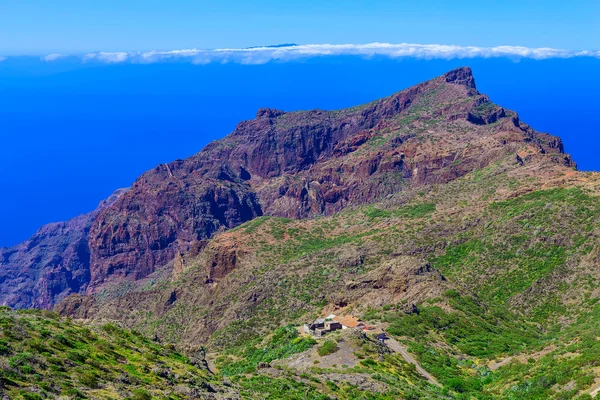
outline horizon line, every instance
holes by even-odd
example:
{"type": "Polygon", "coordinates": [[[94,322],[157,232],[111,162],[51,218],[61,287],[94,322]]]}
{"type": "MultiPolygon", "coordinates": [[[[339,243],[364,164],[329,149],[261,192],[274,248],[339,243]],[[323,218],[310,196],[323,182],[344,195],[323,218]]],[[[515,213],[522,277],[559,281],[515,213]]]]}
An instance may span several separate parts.
{"type": "Polygon", "coordinates": [[[404,58],[429,59],[447,59],[501,58],[541,60],[555,58],[574,58],[579,57],[600,58],[600,50],[570,50],[547,47],[534,47],[503,45],[490,47],[429,44],[390,43],[375,42],[364,44],[283,44],[240,48],[190,49],[110,52],[103,51],[73,54],[52,53],[44,56],[0,56],[0,62],[16,57],[39,57],[41,61],[52,62],[68,59],[74,59],[84,63],[95,62],[108,64],[121,63],[149,64],[159,62],[176,61],[189,62],[195,64],[207,64],[215,62],[249,64],[264,64],[272,61],[285,62],[318,57],[357,56],[365,58],[384,57],[395,59],[404,58]]]}

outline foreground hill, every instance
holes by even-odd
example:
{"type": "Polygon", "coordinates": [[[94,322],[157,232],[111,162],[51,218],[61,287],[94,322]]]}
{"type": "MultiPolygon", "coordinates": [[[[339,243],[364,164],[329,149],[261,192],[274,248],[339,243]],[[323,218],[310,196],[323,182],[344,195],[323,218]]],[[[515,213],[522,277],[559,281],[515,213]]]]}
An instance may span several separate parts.
{"type": "Polygon", "coordinates": [[[194,398],[221,399],[239,397],[236,391],[223,386],[204,368],[203,359],[198,357],[189,358],[168,347],[163,346],[145,338],[138,333],[125,330],[113,324],[83,326],[76,324],[51,312],[29,311],[14,312],[4,308],[0,310],[0,393],[6,398],[14,399],[73,398],[113,399],[124,398],[144,400],[156,397],[177,399],[194,398]]]}

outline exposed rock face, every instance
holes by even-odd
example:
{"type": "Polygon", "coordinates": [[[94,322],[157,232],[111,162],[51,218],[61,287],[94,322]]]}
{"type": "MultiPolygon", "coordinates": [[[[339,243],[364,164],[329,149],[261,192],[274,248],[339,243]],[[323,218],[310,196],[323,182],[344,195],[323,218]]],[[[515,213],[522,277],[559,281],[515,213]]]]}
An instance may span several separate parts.
{"type": "Polygon", "coordinates": [[[111,207],[103,210],[90,231],[91,281],[88,293],[117,277],[143,278],[197,241],[211,237],[218,230],[235,226],[262,214],[298,218],[335,213],[348,206],[370,202],[401,189],[405,185],[448,181],[486,164],[511,150],[509,141],[540,140],[540,148],[562,149],[559,139],[539,134],[519,124],[517,117],[507,119],[504,109],[492,103],[475,89],[475,81],[469,68],[461,68],[386,98],[358,108],[336,111],[285,112],[271,109],[260,109],[255,120],[241,122],[232,134],[211,144],[191,158],[158,167],[139,178],[130,191],[111,207]],[[423,149],[413,132],[401,132],[391,143],[357,154],[382,131],[400,129],[403,114],[410,118],[434,118],[444,120],[463,120],[480,125],[496,123],[502,119],[503,130],[514,133],[503,144],[497,140],[478,143],[465,158],[464,136],[437,149],[423,149]],[[451,168],[459,157],[462,163],[451,168]],[[431,109],[421,109],[428,102],[431,109]]]}
{"type": "MultiPolygon", "coordinates": [[[[173,260],[177,254],[196,248],[218,231],[233,227],[261,215],[303,218],[336,213],[346,207],[372,202],[410,186],[447,182],[513,153],[526,142],[536,144],[536,150],[523,159],[525,163],[544,153],[563,153],[562,144],[558,138],[536,132],[519,120],[516,114],[493,104],[477,91],[470,68],[460,68],[370,104],[343,110],[288,112],[271,109],[261,109],[254,120],[241,122],[230,135],[207,146],[193,157],[157,167],[138,178],[130,190],[113,203],[97,213],[88,232],[67,240],[71,245],[80,239],[82,248],[89,248],[89,272],[70,291],[92,293],[109,284],[124,279],[141,279],[173,260]]],[[[235,251],[219,258],[207,277],[225,275],[230,265],[235,265],[235,251]]],[[[570,158],[565,155],[555,162],[571,164],[570,158]]],[[[57,278],[51,276],[45,280],[50,287],[57,278]]],[[[49,300],[35,306],[46,306],[53,303],[49,300]]]]}
{"type": "Polygon", "coordinates": [[[439,296],[446,290],[452,287],[441,274],[428,263],[415,257],[401,256],[385,262],[379,267],[356,279],[346,282],[346,290],[335,294],[329,302],[335,305],[360,304],[364,306],[381,307],[387,304],[396,304],[401,300],[411,305],[439,296]]]}
{"type": "MultiPolygon", "coordinates": [[[[170,166],[161,166],[141,177],[133,186],[130,192],[121,197],[114,205],[102,211],[91,228],[89,236],[91,272],[91,284],[87,290],[91,291],[108,279],[128,277],[135,279],[143,278],[153,272],[154,268],[165,264],[172,260],[178,251],[186,250],[195,243],[210,236],[221,229],[233,227],[262,214],[260,204],[248,185],[226,168],[217,165],[216,169],[200,176],[194,173],[190,176],[181,177],[172,173],[170,166]]],[[[176,172],[181,170],[173,168],[176,172]]]]}
{"type": "Polygon", "coordinates": [[[111,205],[126,189],[120,189],[100,204],[96,210],[90,213],[76,217],[68,221],[48,224],[39,229],[29,240],[11,248],[0,249],[0,304],[18,308],[34,307],[39,308],[49,308],[70,294],[85,291],[90,279],[90,255],[88,245],[88,233],[94,219],[100,210],[111,205]]]}

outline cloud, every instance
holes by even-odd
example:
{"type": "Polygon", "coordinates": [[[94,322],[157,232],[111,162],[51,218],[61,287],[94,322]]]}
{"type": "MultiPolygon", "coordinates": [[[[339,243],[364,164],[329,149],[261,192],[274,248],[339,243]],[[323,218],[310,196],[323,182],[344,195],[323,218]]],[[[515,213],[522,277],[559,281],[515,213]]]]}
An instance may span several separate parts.
{"type": "Polygon", "coordinates": [[[593,57],[600,58],[600,51],[578,51],[550,48],[532,48],[520,46],[507,46],[485,47],[430,44],[409,44],[372,43],[368,44],[319,44],[267,46],[246,48],[196,49],[189,49],[165,51],[133,52],[105,52],[91,53],[83,56],[83,61],[94,61],[108,63],[150,63],[174,61],[185,61],[197,64],[220,63],[262,64],[272,61],[290,61],[315,57],[344,56],[434,59],[497,58],[501,57],[521,59],[526,58],[539,60],[553,58],[593,57]]]}
{"type": "Polygon", "coordinates": [[[55,61],[65,57],[67,56],[61,54],[55,53],[51,54],[50,54],[44,57],[42,57],[42,60],[49,62],[55,61]]]}
{"type": "Polygon", "coordinates": [[[0,56],[0,62],[4,61],[8,58],[7,57],[0,56]]]}
{"type": "Polygon", "coordinates": [[[119,63],[127,61],[130,56],[134,54],[140,54],[138,53],[114,52],[100,52],[98,53],[93,53],[87,54],[83,57],[83,61],[88,61],[95,60],[106,63],[119,63]]]}

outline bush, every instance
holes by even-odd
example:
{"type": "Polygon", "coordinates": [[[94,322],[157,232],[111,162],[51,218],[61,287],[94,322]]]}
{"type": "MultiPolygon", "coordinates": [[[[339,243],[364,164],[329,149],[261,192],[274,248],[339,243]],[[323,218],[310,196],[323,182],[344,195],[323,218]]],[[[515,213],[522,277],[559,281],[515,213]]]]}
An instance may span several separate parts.
{"type": "Polygon", "coordinates": [[[79,382],[83,385],[89,388],[97,388],[98,386],[98,378],[96,374],[92,372],[84,372],[79,379],[79,382]]]}
{"type": "Polygon", "coordinates": [[[334,342],[330,340],[326,340],[317,350],[319,355],[321,356],[325,356],[334,353],[338,350],[337,344],[334,342]]]}
{"type": "Polygon", "coordinates": [[[23,353],[19,353],[14,356],[9,358],[8,360],[10,367],[15,368],[21,367],[33,361],[34,357],[32,353],[26,352],[21,352],[23,353]]]}
{"type": "Polygon", "coordinates": [[[5,340],[0,340],[0,355],[5,355],[9,353],[10,351],[10,344],[5,340]]]}
{"type": "Polygon", "coordinates": [[[132,396],[131,395],[131,400],[151,400],[152,398],[152,396],[146,391],[142,389],[136,389],[138,390],[134,390],[132,396]]]}
{"type": "Polygon", "coordinates": [[[86,355],[82,354],[80,351],[72,350],[74,351],[69,351],[67,354],[68,359],[69,359],[74,362],[79,363],[83,363],[87,359],[86,355]]]}
{"type": "Polygon", "coordinates": [[[39,394],[22,390],[20,394],[21,394],[22,398],[26,400],[42,400],[42,398],[39,394]]]}

